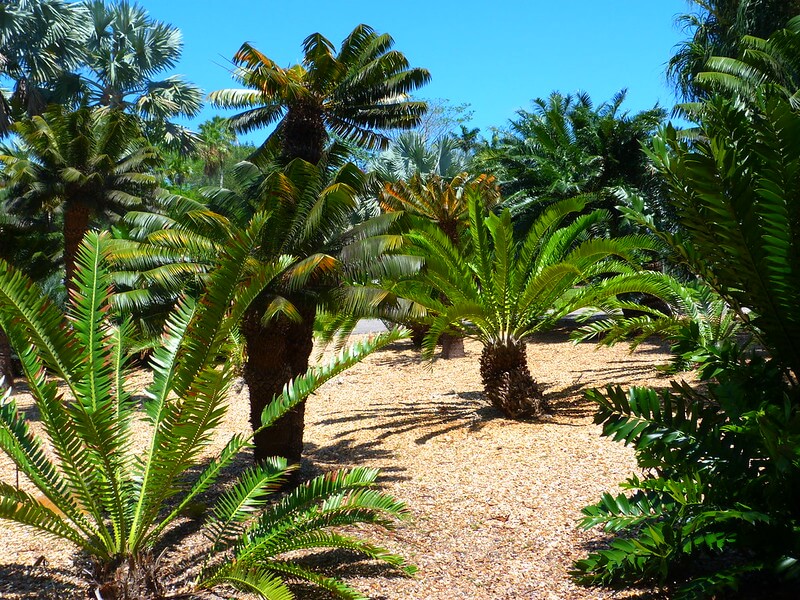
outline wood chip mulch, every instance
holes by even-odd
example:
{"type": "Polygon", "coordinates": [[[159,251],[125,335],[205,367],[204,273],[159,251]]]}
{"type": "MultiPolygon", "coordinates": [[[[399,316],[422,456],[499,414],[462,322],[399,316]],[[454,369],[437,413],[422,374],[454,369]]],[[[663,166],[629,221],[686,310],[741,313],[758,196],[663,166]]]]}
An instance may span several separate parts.
{"type": "MultiPolygon", "coordinates": [[[[383,488],[408,504],[414,517],[391,532],[364,530],[364,536],[408,557],[420,570],[413,578],[396,575],[370,562],[336,566],[339,555],[322,556],[321,562],[333,564],[336,572],[371,598],[382,600],[660,598],[655,590],[619,591],[581,588],[569,580],[570,564],[604,541],[600,531],[582,532],[575,527],[582,507],[596,501],[604,491],[617,492],[619,483],[636,470],[633,451],[599,436],[599,427],[592,424],[593,406],[582,398],[582,390],[607,384],[665,386],[670,382],[654,368],[669,359],[664,345],[646,342],[631,354],[625,344],[603,349],[590,344],[572,345],[564,331],[535,337],[528,345],[529,366],[554,408],[553,418],[542,422],[517,422],[504,419],[484,402],[478,364],[480,344],[467,340],[465,358],[424,363],[406,340],[375,354],[324,386],[307,404],[304,476],[354,466],[379,466],[383,488]]],[[[69,546],[4,521],[0,523],[0,599],[86,598],[89,588],[81,573],[81,561],[69,546]]],[[[189,518],[178,526],[190,534],[162,555],[165,581],[172,591],[186,591],[205,546],[189,518]]],[[[228,419],[214,441],[219,447],[234,433],[247,427],[247,390],[234,385],[228,419]]],[[[6,456],[0,456],[0,480],[15,484],[15,469],[6,456]]],[[[18,401],[34,410],[22,389],[18,401]]],[[[144,385],[147,375],[139,374],[134,386],[144,385]]],[[[311,591],[300,598],[322,598],[311,591]]],[[[237,465],[241,469],[248,464],[244,457],[237,465]]]]}

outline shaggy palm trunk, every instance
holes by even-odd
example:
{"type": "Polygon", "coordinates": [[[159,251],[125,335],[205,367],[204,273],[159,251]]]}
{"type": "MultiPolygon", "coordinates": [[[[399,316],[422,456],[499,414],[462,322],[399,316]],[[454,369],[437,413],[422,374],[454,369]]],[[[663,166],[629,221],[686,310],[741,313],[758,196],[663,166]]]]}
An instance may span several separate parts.
{"type": "Polygon", "coordinates": [[[14,385],[13,368],[11,346],[8,338],[4,330],[0,327],[0,376],[3,380],[0,384],[0,391],[12,386],[14,385]]]}
{"type": "Polygon", "coordinates": [[[157,600],[165,597],[164,590],[156,573],[156,562],[150,554],[138,557],[130,557],[111,564],[100,565],[96,568],[95,579],[100,583],[94,596],[107,600],[157,600]]]}
{"type": "Polygon", "coordinates": [[[288,161],[296,158],[300,158],[312,164],[317,165],[321,159],[328,136],[325,127],[322,115],[322,108],[313,100],[304,100],[292,104],[287,112],[283,122],[282,142],[284,158],[288,161]]]}
{"type": "Polygon", "coordinates": [[[84,201],[72,199],[65,203],[63,231],[65,248],[64,255],[67,290],[72,289],[72,280],[75,270],[77,253],[84,236],[88,230],[91,214],[91,205],[84,201]]]}
{"type": "MultiPolygon", "coordinates": [[[[242,320],[241,331],[246,341],[247,357],[243,374],[249,390],[250,402],[250,421],[254,430],[261,426],[261,414],[274,397],[282,392],[283,386],[291,379],[306,372],[313,347],[313,326],[315,314],[314,307],[297,307],[303,317],[302,322],[294,322],[283,316],[276,317],[266,324],[261,323],[262,311],[257,308],[250,308],[242,320]]],[[[295,463],[300,461],[303,445],[305,403],[303,402],[268,428],[256,434],[254,456],[255,460],[260,461],[272,456],[282,456],[295,463]]]]}
{"type": "Polygon", "coordinates": [[[546,412],[547,406],[540,388],[528,370],[525,343],[517,340],[510,340],[505,342],[496,342],[484,346],[480,360],[480,371],[486,395],[491,404],[509,418],[516,419],[536,417],[546,412]]]}

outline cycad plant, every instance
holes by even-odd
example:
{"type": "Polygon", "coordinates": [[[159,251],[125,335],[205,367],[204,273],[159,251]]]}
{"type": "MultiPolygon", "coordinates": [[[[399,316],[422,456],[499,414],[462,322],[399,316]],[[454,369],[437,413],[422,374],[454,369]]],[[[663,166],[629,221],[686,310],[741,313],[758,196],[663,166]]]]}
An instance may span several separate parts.
{"type": "MultiPolygon", "coordinates": [[[[217,455],[203,465],[214,431],[226,415],[226,395],[235,369],[225,357],[231,334],[250,302],[275,273],[250,271],[247,259],[261,229],[255,225],[230,242],[205,294],[197,301],[185,297],[170,316],[152,362],[154,382],[147,388],[143,414],[126,386],[128,373],[126,343],[129,321],[111,318],[105,236],[89,233],[79,251],[78,266],[66,318],[33,283],[4,263],[0,264],[0,323],[17,351],[39,411],[43,434],[36,436],[8,393],[0,403],[0,446],[27,479],[21,487],[0,481],[0,518],[9,519],[71,542],[93,560],[96,596],[111,600],[164,597],[153,551],[184,510],[208,490],[239,453],[251,446],[252,436],[234,435],[217,455]],[[134,446],[134,423],[143,417],[151,432],[144,447],[134,446]]],[[[327,475],[311,481],[264,512],[260,512],[288,471],[285,459],[270,459],[245,471],[212,508],[204,528],[214,554],[197,583],[202,588],[224,583],[268,599],[283,600],[293,597],[281,578],[306,579],[346,598],[360,597],[354,591],[291,560],[280,560],[279,554],[296,548],[345,547],[405,568],[403,560],[381,549],[327,530],[336,525],[364,522],[388,525],[390,517],[404,515],[404,506],[371,489],[376,474],[369,470],[327,475]]],[[[381,343],[398,337],[394,335],[341,355],[339,361],[295,381],[265,416],[266,425],[303,399],[319,385],[381,343]]]]}
{"type": "Polygon", "coordinates": [[[593,391],[589,396],[600,405],[596,419],[605,435],[634,447],[644,475],[627,479],[619,496],[605,495],[596,505],[585,508],[584,527],[600,525],[615,535],[608,549],[598,550],[576,564],[575,576],[583,583],[614,585],[647,582],[675,583],[675,598],[721,598],[751,583],[762,593],[768,583],[784,582],[795,595],[800,577],[800,395],[800,321],[797,310],[800,300],[800,225],[800,115],[783,94],[763,88],[750,95],[754,103],[715,97],[702,105],[700,136],[688,144],[671,127],[662,132],[654,142],[654,159],[668,182],[685,239],[665,235],[686,264],[723,298],[762,347],[760,353],[741,352],[734,345],[710,358],[701,373],[706,385],[697,390],[681,383],[662,393],[649,389],[593,391]]]}
{"type": "MultiPolygon", "coordinates": [[[[355,205],[356,195],[364,176],[352,163],[337,169],[325,163],[315,166],[298,158],[276,172],[248,162],[239,165],[240,182],[245,191],[241,195],[230,190],[214,190],[208,200],[213,208],[193,200],[173,198],[164,208],[163,214],[136,212],[125,217],[135,241],[118,243],[114,252],[118,265],[126,264],[126,272],[119,274],[134,288],[117,297],[116,304],[142,307],[153,300],[154,292],[163,291],[166,297],[185,286],[195,284],[216,268],[220,249],[239,231],[252,226],[252,218],[262,210],[271,212],[270,226],[259,233],[259,244],[249,259],[256,264],[279,265],[279,273],[244,313],[240,328],[247,352],[243,373],[250,395],[252,428],[259,429],[261,411],[281,390],[287,381],[306,371],[313,346],[313,326],[318,307],[337,307],[348,301],[348,284],[357,278],[374,279],[380,274],[396,274],[406,268],[403,260],[386,254],[402,245],[402,237],[386,233],[396,216],[386,214],[368,223],[350,226],[348,217],[355,205]]],[[[303,449],[304,408],[301,404],[273,427],[269,433],[259,433],[255,439],[257,460],[276,455],[299,461],[303,449]]]]}
{"type": "Polygon", "coordinates": [[[637,272],[637,253],[653,247],[649,237],[599,238],[591,234],[609,217],[606,211],[598,210],[579,216],[571,224],[563,225],[564,219],[585,209],[585,201],[575,198],[556,203],[535,221],[529,233],[521,241],[515,239],[509,210],[499,214],[488,213],[478,193],[468,196],[469,213],[468,226],[459,245],[455,245],[438,227],[431,226],[411,232],[409,238],[426,263],[417,281],[402,282],[396,289],[398,294],[425,305],[433,317],[431,328],[423,346],[426,355],[432,356],[438,337],[451,327],[482,342],[481,373],[488,400],[509,418],[522,418],[540,415],[548,409],[541,390],[529,372],[526,356],[525,336],[547,329],[568,313],[587,307],[609,308],[616,303],[615,296],[620,293],[649,290],[658,293],[658,279],[651,274],[637,272]],[[433,288],[438,294],[427,294],[428,287],[433,288]]]}

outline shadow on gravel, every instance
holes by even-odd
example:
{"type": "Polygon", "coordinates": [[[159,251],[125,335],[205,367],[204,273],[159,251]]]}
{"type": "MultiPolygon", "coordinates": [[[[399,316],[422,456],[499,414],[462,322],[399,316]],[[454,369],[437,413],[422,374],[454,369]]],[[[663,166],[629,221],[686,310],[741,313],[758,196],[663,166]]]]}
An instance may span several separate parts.
{"type": "Polygon", "coordinates": [[[77,591],[74,583],[59,579],[59,575],[66,579],[75,577],[75,573],[67,570],[48,567],[46,562],[39,566],[28,566],[16,564],[0,565],[0,598],[13,593],[15,598],[27,600],[61,600],[72,597],[77,591]]]}

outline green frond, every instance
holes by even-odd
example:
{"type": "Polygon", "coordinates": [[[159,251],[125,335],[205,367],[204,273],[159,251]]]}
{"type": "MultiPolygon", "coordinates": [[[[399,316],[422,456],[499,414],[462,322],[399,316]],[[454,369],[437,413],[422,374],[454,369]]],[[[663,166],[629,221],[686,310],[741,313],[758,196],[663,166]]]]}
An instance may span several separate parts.
{"type": "Polygon", "coordinates": [[[407,336],[409,332],[402,330],[391,330],[365,340],[360,341],[341,351],[327,364],[310,370],[307,374],[299,376],[288,383],[280,396],[275,398],[263,412],[261,418],[262,428],[268,427],[283,415],[303,401],[326,382],[351,366],[361,361],[368,355],[394,342],[407,336]]]}

